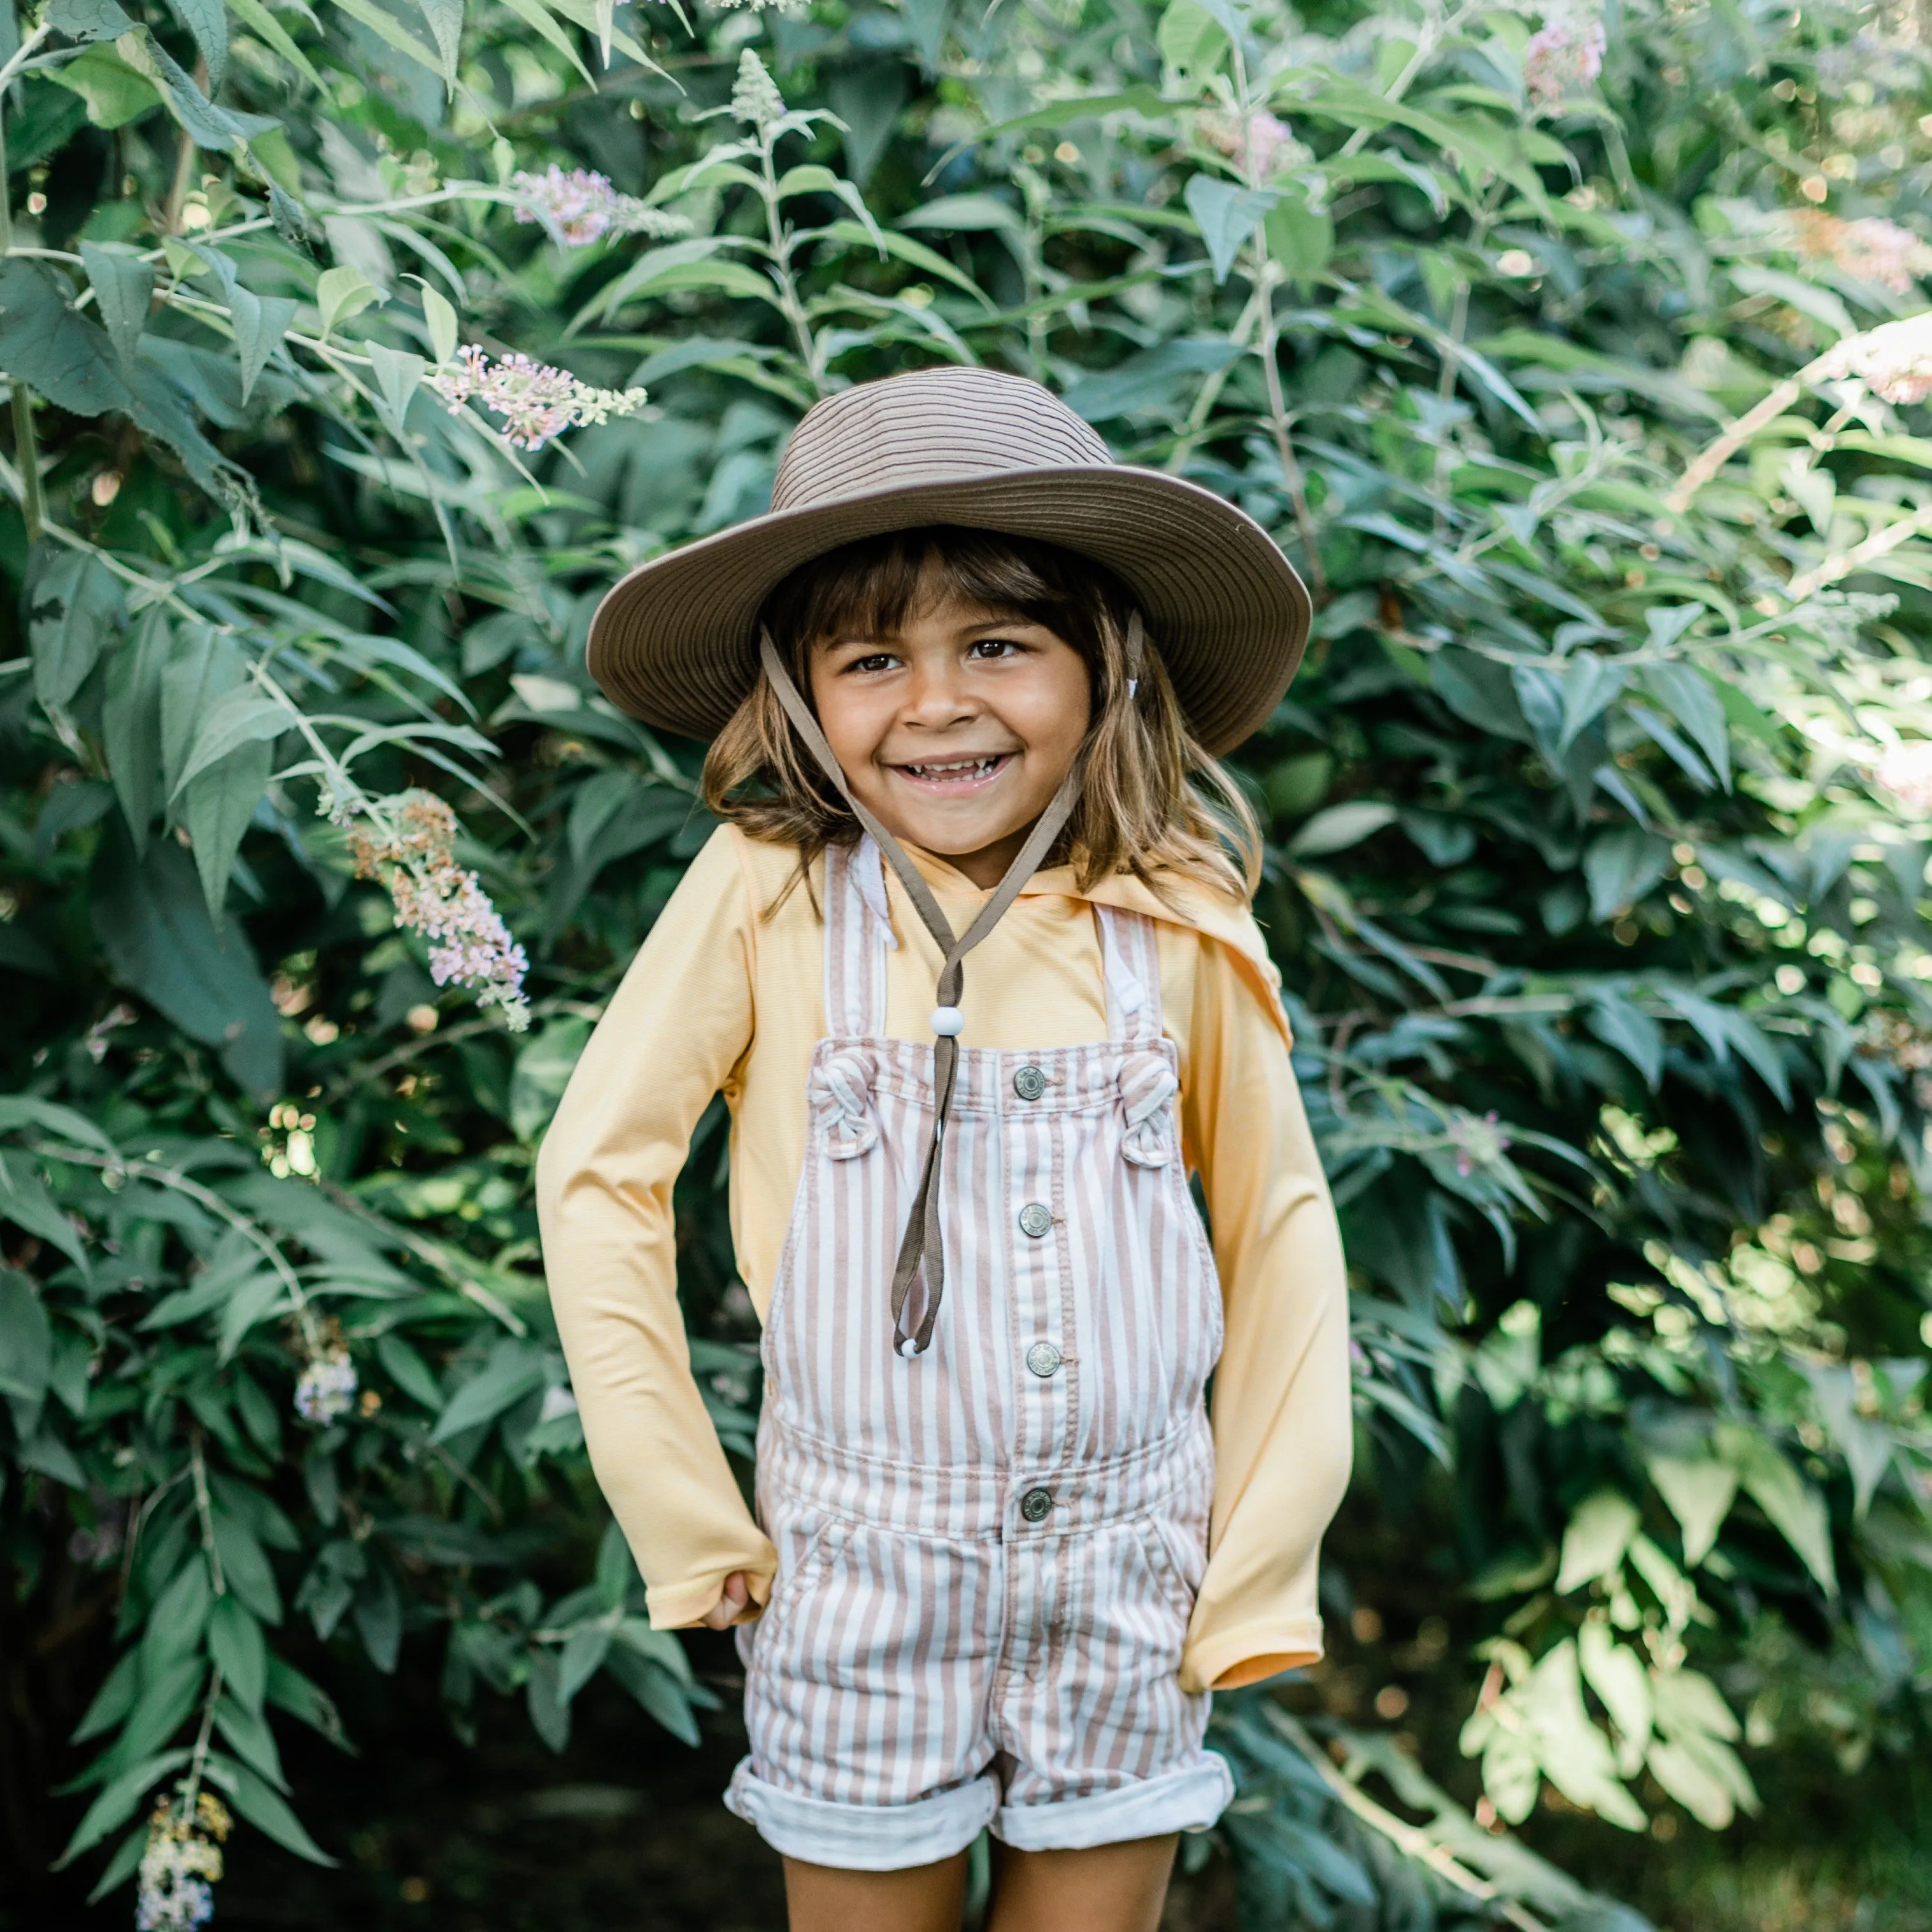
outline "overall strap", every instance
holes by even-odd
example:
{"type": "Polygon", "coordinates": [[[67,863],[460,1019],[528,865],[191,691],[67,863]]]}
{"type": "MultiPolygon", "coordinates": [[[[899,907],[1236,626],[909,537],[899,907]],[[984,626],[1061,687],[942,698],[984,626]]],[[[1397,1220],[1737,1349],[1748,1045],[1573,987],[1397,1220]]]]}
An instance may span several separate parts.
{"type": "Polygon", "coordinates": [[[1144,1046],[1157,1042],[1162,1036],[1162,1008],[1156,922],[1143,914],[1096,903],[1093,909],[1098,928],[1108,1008],[1110,1040],[1120,1044],[1144,1046]]]}
{"type": "MultiPolygon", "coordinates": [[[[957,1070],[964,958],[989,933],[1024,887],[1063,830],[1078,801],[1084,758],[1076,760],[1004,877],[964,934],[956,935],[926,880],[892,836],[856,797],[820,725],[794,683],[767,630],[760,630],[760,650],[764,672],[793,726],[898,878],[943,956],[934,1015],[933,1124],[920,1180],[902,1238],[892,1283],[896,1352],[909,1358],[928,1348],[944,1292],[944,1264],[938,1178],[957,1070]],[[922,1276],[926,1287],[922,1318],[914,1334],[905,1332],[903,1312],[914,1282],[922,1276]]],[[[1137,665],[1142,646],[1142,622],[1136,612],[1129,625],[1129,661],[1137,665]]]]}
{"type": "Polygon", "coordinates": [[[881,857],[868,835],[853,848],[830,846],[826,849],[824,872],[824,1003],[827,1031],[837,1038],[874,1038],[884,1033],[886,1007],[886,951],[897,946],[885,896],[881,857]]]}

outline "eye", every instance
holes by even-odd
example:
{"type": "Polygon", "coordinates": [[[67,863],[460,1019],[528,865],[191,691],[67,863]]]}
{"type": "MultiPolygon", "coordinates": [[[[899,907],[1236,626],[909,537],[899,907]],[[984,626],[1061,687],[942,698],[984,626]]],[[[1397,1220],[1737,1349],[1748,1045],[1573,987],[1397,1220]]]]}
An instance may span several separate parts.
{"type": "Polygon", "coordinates": [[[889,652],[874,652],[850,660],[842,668],[840,675],[856,674],[873,674],[890,670],[899,662],[895,656],[889,652]]]}
{"type": "Polygon", "coordinates": [[[995,637],[976,639],[969,649],[969,656],[984,660],[994,660],[1024,654],[1027,647],[1017,640],[995,637]]]}

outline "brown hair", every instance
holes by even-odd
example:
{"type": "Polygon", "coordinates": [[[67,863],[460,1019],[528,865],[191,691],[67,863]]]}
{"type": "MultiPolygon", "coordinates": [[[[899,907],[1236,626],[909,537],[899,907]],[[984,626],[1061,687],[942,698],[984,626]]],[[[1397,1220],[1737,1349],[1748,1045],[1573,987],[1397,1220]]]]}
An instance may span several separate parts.
{"type": "MultiPolygon", "coordinates": [[[[770,594],[758,614],[809,703],[809,658],[814,646],[844,637],[889,637],[936,598],[949,596],[991,613],[1042,624],[1074,646],[1088,665],[1094,712],[1084,750],[1087,768],[1079,802],[1048,862],[1072,864],[1082,891],[1109,874],[1127,872],[1160,892],[1162,874],[1180,875],[1245,901],[1258,884],[1260,838],[1253,814],[1233,779],[1191,735],[1152,640],[1146,640],[1131,697],[1126,639],[1133,599],[1114,575],[1091,560],[1040,541],[949,526],[931,526],[859,540],[826,553],[790,573],[770,594]]],[[[802,870],[825,845],[854,842],[860,830],[852,813],[790,723],[764,674],[710,748],[702,780],[709,809],[759,839],[797,846],[802,870]]]]}

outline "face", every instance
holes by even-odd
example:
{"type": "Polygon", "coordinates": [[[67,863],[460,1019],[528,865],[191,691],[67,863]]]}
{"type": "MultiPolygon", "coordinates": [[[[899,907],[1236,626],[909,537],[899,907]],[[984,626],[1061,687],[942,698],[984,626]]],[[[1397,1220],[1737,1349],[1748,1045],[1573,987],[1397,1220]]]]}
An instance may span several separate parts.
{"type": "Polygon", "coordinates": [[[814,646],[809,665],[812,693],[821,725],[854,794],[898,838],[948,859],[982,889],[996,886],[1070,768],[1088,727],[1091,704],[1087,665],[1075,647],[1043,625],[1005,618],[942,594],[932,598],[891,638],[843,638],[814,646]]]}

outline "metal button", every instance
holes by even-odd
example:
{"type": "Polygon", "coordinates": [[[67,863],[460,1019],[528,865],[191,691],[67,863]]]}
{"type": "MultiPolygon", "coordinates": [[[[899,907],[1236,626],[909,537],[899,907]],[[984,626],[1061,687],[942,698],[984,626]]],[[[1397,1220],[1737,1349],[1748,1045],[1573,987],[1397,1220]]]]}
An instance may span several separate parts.
{"type": "Polygon", "coordinates": [[[1063,1356],[1058,1348],[1049,1341],[1042,1340],[1034,1343],[1028,1349],[1024,1358],[1026,1366],[1033,1375],[1042,1378],[1049,1378],[1056,1373],[1062,1365],[1063,1356]]]}
{"type": "Polygon", "coordinates": [[[1030,1202],[1023,1207],[1018,1216],[1019,1227],[1024,1234],[1032,1238],[1042,1238],[1049,1233],[1054,1223],[1051,1208],[1041,1202],[1030,1202]]]}
{"type": "Polygon", "coordinates": [[[1045,1488],[1036,1487],[1025,1492],[1021,1501],[1020,1508],[1022,1516],[1028,1523],[1039,1523],[1048,1516],[1054,1505],[1054,1498],[1045,1488]]]}
{"type": "Polygon", "coordinates": [[[1030,1102],[1040,1099],[1046,1091],[1048,1082],[1043,1071],[1037,1066],[1027,1065],[1018,1069],[1014,1075],[1012,1083],[1015,1091],[1021,1099],[1030,1102]]]}

